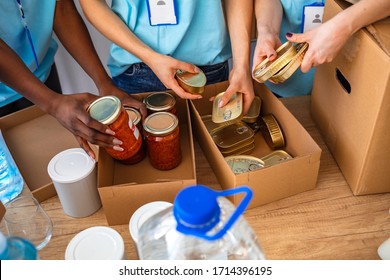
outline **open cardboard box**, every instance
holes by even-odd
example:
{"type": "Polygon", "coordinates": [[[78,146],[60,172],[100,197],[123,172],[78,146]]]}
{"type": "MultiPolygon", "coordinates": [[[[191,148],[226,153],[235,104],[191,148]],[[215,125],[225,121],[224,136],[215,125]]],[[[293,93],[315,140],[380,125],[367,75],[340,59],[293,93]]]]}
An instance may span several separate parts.
{"type": "MultiPolygon", "coordinates": [[[[115,160],[106,153],[104,149],[99,148],[98,188],[106,217],[109,225],[127,224],[135,210],[147,203],[154,201],[164,201],[173,202],[176,195],[182,188],[191,185],[196,184],[196,178],[194,148],[188,104],[185,100],[178,98],[176,104],[179,121],[180,136],[182,156],[182,161],[179,166],[171,170],[164,171],[158,170],[152,167],[147,156],[139,163],[132,165],[124,165],[115,160]]],[[[141,98],[146,94],[135,96],[141,98]]]]}
{"type": "MultiPolygon", "coordinates": [[[[203,99],[195,100],[190,100],[192,123],[196,137],[220,184],[223,189],[230,189],[242,185],[247,185],[253,190],[254,196],[248,208],[251,208],[287,197],[302,192],[315,188],[320,164],[321,149],[319,147],[302,126],[275,96],[262,84],[255,83],[255,92],[262,100],[261,115],[272,113],[276,118],[283,132],[286,142],[286,146],[284,150],[294,157],[293,159],[279,164],[249,172],[235,175],[230,168],[208,132],[200,116],[212,114],[212,103],[208,101],[208,98],[226,90],[229,82],[224,82],[216,84],[207,86],[203,95],[203,99]]],[[[260,132],[255,133],[255,148],[249,155],[257,157],[262,157],[272,152],[266,143],[260,132]]],[[[241,200],[240,196],[229,197],[236,206],[241,200]]]]}
{"type": "Polygon", "coordinates": [[[72,133],[67,130],[53,117],[40,110],[37,106],[33,106],[0,118],[0,128],[8,148],[22,175],[26,184],[36,199],[40,202],[56,195],[55,189],[51,179],[48,174],[47,167],[50,160],[58,153],[66,149],[79,147],[78,143],[72,133]]]}
{"type": "MultiPolygon", "coordinates": [[[[385,50],[390,50],[390,19],[388,18],[370,25],[370,30],[362,29],[355,33],[348,41],[332,62],[318,66],[316,69],[312,94],[312,103],[311,110],[313,118],[317,124],[328,147],[339,166],[354,195],[390,192],[390,174],[387,160],[390,156],[390,135],[389,131],[390,123],[390,52],[385,50]]],[[[344,1],[327,0],[325,5],[324,20],[328,20],[350,5],[344,1]]]]}

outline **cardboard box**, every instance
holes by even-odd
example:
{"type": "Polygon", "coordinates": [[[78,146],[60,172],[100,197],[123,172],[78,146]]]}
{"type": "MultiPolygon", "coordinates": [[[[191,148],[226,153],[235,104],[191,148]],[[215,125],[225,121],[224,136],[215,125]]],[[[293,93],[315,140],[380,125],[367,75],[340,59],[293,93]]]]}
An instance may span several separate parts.
{"type": "Polygon", "coordinates": [[[107,154],[104,149],[99,149],[98,188],[107,220],[109,225],[125,224],[129,223],[131,216],[138,208],[147,203],[154,201],[164,201],[173,202],[176,195],[182,188],[191,185],[196,184],[196,178],[194,148],[188,105],[186,101],[178,98],[176,105],[178,113],[182,156],[182,161],[179,166],[171,170],[163,171],[155,169],[150,165],[148,157],[144,158],[141,162],[134,165],[125,165],[116,161],[107,154]]]}
{"type": "MultiPolygon", "coordinates": [[[[332,62],[317,67],[315,74],[311,109],[313,118],[316,122],[326,143],[355,195],[390,192],[390,174],[387,161],[390,157],[390,135],[389,131],[390,123],[390,57],[381,47],[377,40],[365,28],[356,33],[350,39],[332,62]]],[[[380,36],[382,43],[390,49],[390,20],[386,19],[372,25],[380,36]]],[[[344,1],[327,0],[325,7],[324,20],[328,20],[346,7],[344,1]]]]}
{"type": "MultiPolygon", "coordinates": [[[[203,99],[195,100],[191,100],[191,114],[194,133],[222,188],[227,189],[235,188],[236,186],[247,185],[253,190],[254,194],[253,198],[249,206],[251,208],[290,196],[315,188],[320,164],[320,160],[321,150],[315,142],[301,125],[275,96],[262,84],[255,83],[255,92],[262,100],[261,115],[271,113],[275,116],[280,125],[286,140],[286,145],[285,150],[295,158],[276,165],[237,175],[232,172],[221,153],[208,132],[200,116],[211,114],[212,110],[212,104],[209,100],[210,97],[226,90],[229,82],[223,82],[214,85],[206,86],[203,99]]],[[[262,157],[267,155],[272,151],[266,143],[260,132],[255,134],[255,149],[249,154],[256,157],[262,157]]],[[[237,206],[241,200],[240,196],[234,196],[229,198],[237,206]]]]}
{"type": "Polygon", "coordinates": [[[67,130],[53,117],[40,110],[37,106],[33,106],[6,116],[0,119],[0,128],[9,149],[24,179],[25,183],[31,191],[35,198],[40,202],[56,195],[56,191],[47,171],[47,166],[52,157],[58,153],[66,149],[79,147],[78,143],[72,133],[67,130]]]}

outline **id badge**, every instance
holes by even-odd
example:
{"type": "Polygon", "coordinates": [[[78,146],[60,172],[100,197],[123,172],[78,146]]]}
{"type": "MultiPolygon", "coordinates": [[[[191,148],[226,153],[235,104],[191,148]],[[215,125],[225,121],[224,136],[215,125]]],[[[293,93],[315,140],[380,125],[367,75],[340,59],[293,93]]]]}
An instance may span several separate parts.
{"type": "Polygon", "coordinates": [[[148,5],[149,18],[150,24],[151,26],[166,25],[173,25],[177,24],[177,21],[175,5],[175,0],[146,0],[148,5]]]}
{"type": "Polygon", "coordinates": [[[303,33],[311,30],[322,24],[323,15],[324,9],[324,3],[322,2],[314,2],[314,3],[307,5],[303,6],[302,22],[301,29],[301,33],[303,33]]]}

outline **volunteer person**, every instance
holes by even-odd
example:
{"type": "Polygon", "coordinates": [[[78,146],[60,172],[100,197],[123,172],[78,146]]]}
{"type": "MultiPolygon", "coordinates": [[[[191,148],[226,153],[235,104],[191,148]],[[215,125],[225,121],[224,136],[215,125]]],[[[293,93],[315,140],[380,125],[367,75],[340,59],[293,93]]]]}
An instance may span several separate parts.
{"type": "Polygon", "coordinates": [[[301,0],[297,1],[287,0],[255,0],[255,13],[258,33],[258,37],[253,59],[253,68],[257,65],[267,56],[272,62],[276,57],[276,50],[280,45],[288,40],[295,43],[306,42],[310,44],[299,69],[287,80],[280,84],[272,84],[270,81],[265,84],[276,94],[282,97],[301,95],[307,95],[311,93],[314,74],[314,67],[320,64],[332,61],[337,54],[351,36],[360,29],[374,22],[384,18],[390,15],[390,0],[361,0],[347,8],[331,19],[324,23],[304,33],[300,33],[302,24],[304,24],[303,11],[305,5],[313,5],[314,0],[301,0]]]}
{"type": "Polygon", "coordinates": [[[248,110],[254,96],[250,70],[250,36],[253,7],[253,0],[238,1],[234,0],[183,1],[165,0],[112,0],[111,9],[104,0],[80,0],[85,15],[96,28],[113,43],[110,50],[108,65],[113,79],[117,86],[130,93],[165,90],[167,88],[171,89],[182,98],[194,99],[202,96],[190,94],[180,87],[174,77],[177,69],[181,69],[193,73],[199,72],[198,67],[205,73],[209,84],[229,79],[230,85],[225,94],[220,105],[225,105],[233,93],[241,91],[244,95],[244,112],[248,110]],[[229,75],[228,59],[232,57],[232,70],[229,75]],[[223,5],[225,6],[227,24],[229,31],[229,35],[225,21],[223,5]]]}
{"type": "Polygon", "coordinates": [[[54,64],[54,56],[57,49],[57,44],[52,37],[53,30],[63,45],[92,79],[97,87],[100,95],[116,95],[127,105],[140,109],[145,116],[146,110],[142,103],[130,97],[115,86],[102,65],[94,49],[86,27],[72,0],[8,0],[0,2],[0,115],[3,116],[29,106],[33,103],[49,114],[53,116],[66,128],[74,134],[79,144],[91,157],[95,156],[87,141],[105,147],[111,146],[121,151],[121,141],[115,138],[114,133],[106,126],[92,119],[86,111],[89,104],[98,97],[89,93],[83,93],[67,95],[58,94],[60,87],[54,64]]]}

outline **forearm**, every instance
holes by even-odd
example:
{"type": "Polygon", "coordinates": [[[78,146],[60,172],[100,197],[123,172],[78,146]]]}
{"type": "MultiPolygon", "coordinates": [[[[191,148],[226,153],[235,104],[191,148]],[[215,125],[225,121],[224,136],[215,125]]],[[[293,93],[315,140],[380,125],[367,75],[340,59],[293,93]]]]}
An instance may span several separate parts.
{"type": "Polygon", "coordinates": [[[279,36],[280,28],[283,15],[283,10],[281,4],[279,0],[254,0],[255,2],[254,8],[255,12],[257,30],[259,34],[264,33],[270,33],[276,36],[279,36]]]}

